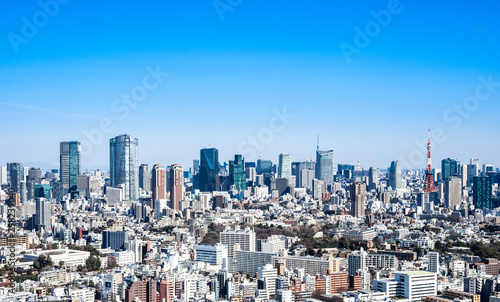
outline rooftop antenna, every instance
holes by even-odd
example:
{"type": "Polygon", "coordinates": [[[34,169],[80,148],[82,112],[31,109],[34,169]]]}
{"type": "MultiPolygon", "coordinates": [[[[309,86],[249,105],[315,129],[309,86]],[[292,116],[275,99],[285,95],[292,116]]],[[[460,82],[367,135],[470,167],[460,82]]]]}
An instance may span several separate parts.
{"type": "Polygon", "coordinates": [[[319,135],[317,135],[317,150],[319,150],[319,135]]]}

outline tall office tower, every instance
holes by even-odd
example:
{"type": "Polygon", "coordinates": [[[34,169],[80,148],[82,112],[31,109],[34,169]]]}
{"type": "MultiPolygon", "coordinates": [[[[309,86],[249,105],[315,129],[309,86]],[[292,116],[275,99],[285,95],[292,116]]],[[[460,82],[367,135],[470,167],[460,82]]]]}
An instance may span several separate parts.
{"type": "Polygon", "coordinates": [[[126,134],[110,139],[110,177],[111,187],[118,187],[123,185],[124,192],[123,196],[125,200],[139,200],[139,176],[138,153],[138,139],[126,134]]]}
{"type": "Polygon", "coordinates": [[[402,181],[401,168],[399,162],[400,161],[392,161],[391,164],[389,171],[389,186],[394,190],[403,188],[402,187],[402,181]]]}
{"type": "Polygon", "coordinates": [[[77,177],[81,171],[81,158],[80,154],[81,150],[81,143],[77,141],[71,141],[67,142],[60,142],[60,179],[64,192],[64,194],[77,191],[77,177]]]}
{"type": "Polygon", "coordinates": [[[245,168],[246,173],[246,177],[249,181],[254,182],[255,182],[257,173],[256,172],[256,168],[254,167],[247,167],[249,168],[245,168]]]}
{"type": "Polygon", "coordinates": [[[437,191],[434,183],[434,171],[432,168],[431,149],[430,128],[428,134],[427,156],[427,165],[425,173],[424,188],[424,192],[427,193],[435,192],[437,191]]]}
{"type": "Polygon", "coordinates": [[[477,176],[479,176],[478,173],[478,167],[474,164],[471,164],[467,165],[467,182],[466,186],[470,187],[473,183],[473,178],[477,176]]]}
{"type": "Polygon", "coordinates": [[[439,253],[437,252],[428,252],[429,262],[428,272],[429,271],[434,273],[438,273],[439,271],[439,253]]]}
{"type": "Polygon", "coordinates": [[[36,206],[35,227],[38,232],[42,227],[45,231],[48,231],[52,229],[51,205],[50,201],[45,199],[46,198],[37,198],[36,201],[36,206]]]}
{"type": "Polygon", "coordinates": [[[197,159],[193,160],[193,174],[195,174],[199,173],[200,165],[200,160],[195,160],[197,159]]]}
{"type": "Polygon", "coordinates": [[[20,197],[20,201],[23,203],[27,201],[27,188],[26,183],[25,181],[21,181],[20,184],[20,193],[21,191],[20,197]]]}
{"type": "Polygon", "coordinates": [[[35,184],[39,184],[42,178],[42,174],[40,169],[36,167],[32,167],[28,170],[27,185],[27,196],[28,200],[33,200],[34,198],[34,186],[35,184]]]}
{"type": "Polygon", "coordinates": [[[488,176],[488,172],[494,172],[494,166],[490,164],[483,164],[482,176],[488,176]]]}
{"type": "Polygon", "coordinates": [[[378,180],[378,169],[374,167],[370,167],[369,172],[368,190],[376,190],[376,188],[378,180]]]}
{"type": "Polygon", "coordinates": [[[326,187],[325,182],[317,179],[313,179],[313,184],[312,188],[313,194],[313,199],[316,200],[321,200],[322,196],[322,194],[326,191],[326,187]]]}
{"type": "Polygon", "coordinates": [[[219,168],[218,151],[216,148],[205,148],[200,150],[199,185],[200,191],[205,192],[210,192],[219,190],[219,185],[217,180],[217,176],[219,172],[219,168]]]}
{"type": "Polygon", "coordinates": [[[462,198],[462,192],[461,179],[457,177],[450,177],[445,180],[444,185],[444,199],[445,207],[449,208],[453,208],[457,205],[460,205],[462,198]]]}
{"type": "Polygon", "coordinates": [[[462,187],[466,187],[468,182],[468,165],[462,165],[461,170],[462,168],[461,175],[462,187]]]}
{"type": "Polygon", "coordinates": [[[278,178],[289,178],[292,176],[291,159],[291,154],[285,153],[283,153],[279,155],[279,163],[278,174],[278,178]]]}
{"type": "Polygon", "coordinates": [[[79,192],[79,196],[84,197],[87,199],[91,198],[90,197],[90,188],[91,190],[90,176],[88,175],[78,175],[77,180],[77,191],[79,192]]]}
{"type": "Polygon", "coordinates": [[[165,166],[158,164],[157,164],[153,166],[152,173],[152,200],[153,202],[158,199],[165,199],[167,198],[167,194],[166,181],[167,181],[166,170],[165,166]]]}
{"type": "Polygon", "coordinates": [[[242,230],[239,226],[235,226],[234,230],[227,226],[224,231],[220,232],[220,243],[228,246],[228,253],[229,261],[232,261],[235,243],[240,245],[240,250],[245,251],[255,251],[256,236],[254,231],[248,227],[242,230]]]}
{"type": "Polygon", "coordinates": [[[170,192],[171,208],[175,210],[180,210],[179,202],[183,200],[183,185],[184,179],[183,174],[183,170],[181,166],[177,164],[172,164],[170,170],[170,192]]]}
{"type": "Polygon", "coordinates": [[[260,267],[258,268],[257,275],[257,279],[262,282],[261,283],[265,284],[265,288],[268,292],[270,296],[272,296],[276,294],[276,280],[278,277],[277,269],[271,264],[267,264],[260,267]]]}
{"type": "Polygon", "coordinates": [[[446,180],[449,177],[455,176],[459,176],[461,172],[461,167],[460,162],[454,159],[447,158],[442,160],[441,165],[442,180],[446,180]]]}
{"type": "Polygon", "coordinates": [[[324,151],[316,150],[316,165],[315,169],[316,174],[316,178],[325,181],[326,185],[333,183],[333,170],[334,166],[333,155],[333,150],[324,151]]]}
{"type": "Polygon", "coordinates": [[[103,231],[102,234],[102,248],[105,249],[110,248],[114,250],[125,250],[127,241],[128,241],[128,233],[125,231],[103,231]]]}
{"type": "Polygon", "coordinates": [[[229,177],[230,185],[234,185],[237,191],[238,190],[246,190],[246,172],[244,166],[244,160],[242,156],[243,155],[235,155],[234,160],[235,161],[229,161],[229,177]]]}
{"type": "Polygon", "coordinates": [[[475,165],[476,169],[476,172],[474,176],[479,176],[479,159],[475,158],[471,158],[470,161],[470,165],[475,165]]]}
{"type": "Polygon", "coordinates": [[[365,210],[366,188],[366,184],[362,182],[353,182],[350,186],[351,209],[351,215],[355,217],[361,217],[365,216],[365,210]]]}
{"type": "Polygon", "coordinates": [[[483,177],[473,177],[473,204],[476,209],[481,209],[486,208],[491,209],[493,208],[492,199],[492,181],[491,177],[481,176],[483,177]]]}
{"type": "Polygon", "coordinates": [[[149,192],[151,191],[151,172],[148,164],[141,164],[139,168],[139,187],[143,189],[144,191],[149,192]]]}
{"type": "Polygon", "coordinates": [[[299,163],[295,163],[295,167],[296,185],[297,188],[305,188],[312,189],[313,184],[313,180],[315,177],[315,166],[316,166],[314,162],[301,162],[299,163]]]}
{"type": "Polygon", "coordinates": [[[47,200],[51,199],[51,189],[50,185],[44,184],[38,184],[34,185],[34,199],[40,198],[44,198],[47,200]]]}
{"type": "Polygon", "coordinates": [[[7,181],[10,188],[15,188],[16,192],[20,197],[21,189],[21,183],[24,179],[24,171],[23,164],[21,163],[7,163],[7,181]]]}
{"type": "Polygon", "coordinates": [[[257,174],[261,175],[268,174],[272,173],[272,161],[270,160],[266,160],[258,159],[257,162],[257,174]]]}
{"type": "Polygon", "coordinates": [[[7,167],[5,166],[0,166],[0,186],[9,184],[8,183],[7,180],[7,167]]]}

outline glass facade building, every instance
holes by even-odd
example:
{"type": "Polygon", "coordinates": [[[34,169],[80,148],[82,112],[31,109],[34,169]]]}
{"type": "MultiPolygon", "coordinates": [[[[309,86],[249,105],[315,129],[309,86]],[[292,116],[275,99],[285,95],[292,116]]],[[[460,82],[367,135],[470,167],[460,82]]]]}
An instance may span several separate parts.
{"type": "Polygon", "coordinates": [[[44,198],[48,200],[51,199],[51,189],[50,185],[41,184],[37,184],[35,185],[34,186],[34,198],[44,198]]]}
{"type": "Polygon", "coordinates": [[[200,150],[200,155],[199,178],[199,189],[203,192],[210,192],[218,190],[217,176],[219,171],[218,149],[214,148],[205,148],[200,150]]]}
{"type": "Polygon", "coordinates": [[[64,193],[73,192],[77,191],[77,177],[80,173],[81,165],[81,155],[80,157],[81,150],[81,146],[80,142],[74,141],[67,142],[60,142],[60,180],[65,191],[64,193]]]}
{"type": "Polygon", "coordinates": [[[445,180],[450,177],[455,176],[461,175],[461,166],[459,161],[453,159],[447,158],[449,159],[443,159],[441,162],[441,170],[442,180],[445,180]]]}
{"type": "Polygon", "coordinates": [[[229,166],[230,184],[235,186],[237,190],[246,190],[246,173],[244,161],[242,155],[235,155],[234,161],[229,161],[229,166]]]}
{"type": "Polygon", "coordinates": [[[143,189],[145,191],[150,192],[151,190],[151,172],[148,164],[141,164],[139,168],[139,187],[143,189]]]}
{"type": "Polygon", "coordinates": [[[118,187],[122,186],[124,191],[124,200],[139,200],[139,176],[138,153],[138,140],[129,135],[121,135],[114,138],[110,139],[110,182],[112,187],[118,187]]]}
{"type": "Polygon", "coordinates": [[[401,168],[399,162],[400,161],[392,161],[389,170],[389,186],[394,190],[402,188],[402,179],[401,168]]]}
{"type": "Polygon", "coordinates": [[[23,164],[21,163],[7,163],[7,181],[9,185],[10,188],[14,188],[19,195],[20,195],[21,191],[21,181],[24,181],[24,171],[23,164]]]}
{"type": "Polygon", "coordinates": [[[281,178],[290,178],[292,175],[291,158],[291,154],[285,153],[283,153],[279,155],[279,160],[278,177],[281,178]]]}
{"type": "Polygon", "coordinates": [[[325,181],[325,183],[329,184],[333,183],[333,170],[334,166],[333,157],[333,150],[324,151],[316,150],[316,179],[320,180],[325,181]]]}
{"type": "Polygon", "coordinates": [[[270,160],[265,160],[259,159],[257,162],[257,174],[262,174],[260,175],[268,174],[272,173],[272,161],[270,160]]]}
{"type": "Polygon", "coordinates": [[[492,196],[492,179],[489,177],[474,177],[473,184],[473,203],[476,209],[482,209],[484,208],[493,209],[492,196]]]}
{"type": "Polygon", "coordinates": [[[110,248],[114,250],[125,250],[125,244],[128,240],[128,236],[127,232],[121,231],[103,231],[102,236],[102,247],[103,249],[110,248]]]}

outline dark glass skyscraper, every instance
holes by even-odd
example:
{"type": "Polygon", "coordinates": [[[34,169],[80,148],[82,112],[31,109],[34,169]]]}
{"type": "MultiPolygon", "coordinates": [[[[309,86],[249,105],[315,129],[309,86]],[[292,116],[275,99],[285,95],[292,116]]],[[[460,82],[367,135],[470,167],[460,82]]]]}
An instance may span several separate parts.
{"type": "Polygon", "coordinates": [[[491,209],[493,208],[492,199],[492,179],[489,177],[474,177],[473,184],[473,203],[476,209],[481,209],[486,208],[491,209]]]}
{"type": "Polygon", "coordinates": [[[229,161],[229,167],[230,185],[234,185],[235,186],[237,190],[246,190],[246,174],[244,162],[242,155],[235,155],[234,161],[229,161]]]}
{"type": "Polygon", "coordinates": [[[64,193],[73,192],[77,191],[77,177],[80,173],[80,160],[81,144],[77,141],[71,141],[67,142],[60,142],[60,180],[64,189],[64,193]]]}
{"type": "Polygon", "coordinates": [[[450,177],[455,176],[461,175],[461,166],[459,161],[453,159],[447,158],[449,159],[443,159],[441,163],[441,170],[442,180],[445,180],[450,177]]]}
{"type": "Polygon", "coordinates": [[[125,244],[128,240],[128,236],[127,232],[123,231],[103,231],[102,236],[102,248],[105,249],[109,247],[110,248],[114,250],[125,250],[125,244]]]}
{"type": "Polygon", "coordinates": [[[270,160],[266,160],[258,159],[257,162],[257,166],[256,170],[257,174],[262,174],[260,175],[268,174],[272,173],[272,161],[270,160]]]}
{"type": "Polygon", "coordinates": [[[139,176],[138,153],[138,140],[129,135],[121,135],[114,138],[110,139],[110,181],[112,187],[118,187],[123,186],[124,192],[124,200],[139,200],[139,176]]]}
{"type": "Polygon", "coordinates": [[[218,149],[214,148],[205,148],[200,150],[200,156],[199,179],[199,187],[202,192],[209,192],[218,190],[217,176],[219,171],[218,149]]]}
{"type": "Polygon", "coordinates": [[[316,150],[316,179],[322,180],[329,184],[333,183],[333,169],[334,165],[333,160],[333,150],[324,151],[316,150]]]}
{"type": "Polygon", "coordinates": [[[24,171],[23,164],[21,163],[7,163],[7,181],[10,187],[15,189],[17,194],[21,195],[21,181],[24,181],[24,171]]]}

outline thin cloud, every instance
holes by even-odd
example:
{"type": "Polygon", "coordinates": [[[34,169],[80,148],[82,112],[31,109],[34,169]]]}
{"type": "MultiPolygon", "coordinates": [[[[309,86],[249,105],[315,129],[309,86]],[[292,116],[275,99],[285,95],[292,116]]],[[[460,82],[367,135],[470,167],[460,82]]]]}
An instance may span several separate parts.
{"type": "Polygon", "coordinates": [[[67,113],[49,108],[39,107],[25,104],[5,103],[0,103],[0,105],[2,105],[15,108],[19,108],[37,112],[43,112],[55,114],[62,115],[69,117],[77,118],[92,119],[102,118],[102,117],[96,114],[89,115],[74,113],[67,113]]]}

